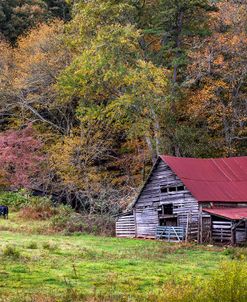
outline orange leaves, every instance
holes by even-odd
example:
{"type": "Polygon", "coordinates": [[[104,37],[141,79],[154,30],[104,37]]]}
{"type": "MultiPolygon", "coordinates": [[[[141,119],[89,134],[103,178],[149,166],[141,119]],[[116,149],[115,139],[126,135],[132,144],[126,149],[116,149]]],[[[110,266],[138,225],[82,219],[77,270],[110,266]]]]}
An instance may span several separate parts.
{"type": "Polygon", "coordinates": [[[246,3],[235,3],[227,1],[221,1],[218,5],[219,9],[217,13],[213,13],[213,19],[211,23],[211,27],[212,35],[203,41],[196,51],[191,50],[189,54],[192,62],[188,69],[190,80],[193,90],[189,90],[189,101],[187,106],[190,117],[194,118],[201,122],[206,122],[207,128],[211,135],[212,139],[224,155],[234,154],[240,151],[244,144],[245,122],[243,122],[245,114],[246,84],[246,79],[247,69],[246,65],[247,53],[247,39],[246,26],[247,24],[246,3]]]}

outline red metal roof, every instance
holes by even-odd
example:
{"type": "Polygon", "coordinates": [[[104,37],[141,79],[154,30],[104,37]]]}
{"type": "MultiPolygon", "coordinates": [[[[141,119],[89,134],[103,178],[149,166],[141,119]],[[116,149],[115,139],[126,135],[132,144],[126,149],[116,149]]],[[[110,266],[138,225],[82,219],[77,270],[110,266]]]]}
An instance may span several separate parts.
{"type": "Polygon", "coordinates": [[[160,158],[169,165],[169,166],[181,180],[188,189],[197,200],[202,202],[204,201],[235,202],[247,202],[247,156],[240,157],[209,159],[185,158],[161,155],[160,158]]]}
{"type": "Polygon", "coordinates": [[[246,218],[247,220],[247,208],[213,208],[209,209],[203,209],[205,212],[226,218],[228,218],[232,220],[238,220],[246,218]]]}

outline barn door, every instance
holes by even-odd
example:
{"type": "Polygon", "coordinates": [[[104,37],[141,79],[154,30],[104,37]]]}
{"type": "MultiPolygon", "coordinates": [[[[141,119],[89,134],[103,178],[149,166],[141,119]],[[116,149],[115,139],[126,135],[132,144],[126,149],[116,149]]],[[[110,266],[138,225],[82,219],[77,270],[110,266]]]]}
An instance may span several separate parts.
{"type": "Polygon", "coordinates": [[[136,213],[136,229],[137,237],[154,238],[156,233],[156,229],[159,224],[158,217],[157,209],[151,206],[147,206],[149,207],[136,208],[135,215],[136,213]]]}

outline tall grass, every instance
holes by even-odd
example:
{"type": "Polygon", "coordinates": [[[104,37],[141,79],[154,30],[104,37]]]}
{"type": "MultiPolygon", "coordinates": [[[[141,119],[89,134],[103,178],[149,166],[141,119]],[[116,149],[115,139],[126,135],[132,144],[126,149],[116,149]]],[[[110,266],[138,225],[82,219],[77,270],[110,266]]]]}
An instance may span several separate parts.
{"type": "Polygon", "coordinates": [[[8,257],[12,259],[12,260],[16,260],[20,258],[21,256],[20,252],[15,246],[8,245],[2,250],[4,251],[2,253],[4,257],[8,257]]]}
{"type": "MultiPolygon", "coordinates": [[[[64,293],[57,296],[49,295],[43,293],[19,296],[18,302],[88,302],[247,302],[247,264],[243,261],[227,261],[221,265],[219,269],[215,271],[214,275],[207,280],[190,278],[171,281],[164,284],[159,291],[153,292],[140,292],[134,287],[125,292],[120,292],[117,287],[117,278],[109,278],[107,288],[100,292],[96,289],[94,293],[86,295],[78,289],[68,286],[67,290],[64,293]]],[[[15,297],[3,300],[6,302],[16,302],[17,298],[15,297]]]]}
{"type": "Polygon", "coordinates": [[[196,279],[198,280],[187,279],[174,282],[170,282],[166,283],[158,294],[149,297],[148,301],[167,302],[242,302],[247,302],[247,264],[243,261],[227,261],[222,264],[219,269],[215,271],[213,276],[208,280],[196,279]]]}

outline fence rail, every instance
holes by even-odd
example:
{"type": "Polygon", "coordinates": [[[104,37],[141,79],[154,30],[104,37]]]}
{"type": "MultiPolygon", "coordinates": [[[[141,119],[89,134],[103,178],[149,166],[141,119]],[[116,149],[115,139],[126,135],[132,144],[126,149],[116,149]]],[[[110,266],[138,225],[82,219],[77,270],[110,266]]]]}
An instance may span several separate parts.
{"type": "Polygon", "coordinates": [[[158,226],[156,229],[156,238],[158,239],[162,239],[166,240],[170,242],[180,242],[184,240],[185,238],[185,231],[183,227],[167,226],[158,226]]]}

